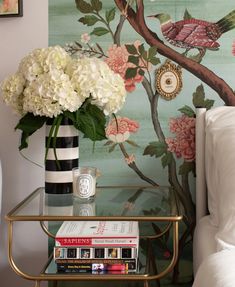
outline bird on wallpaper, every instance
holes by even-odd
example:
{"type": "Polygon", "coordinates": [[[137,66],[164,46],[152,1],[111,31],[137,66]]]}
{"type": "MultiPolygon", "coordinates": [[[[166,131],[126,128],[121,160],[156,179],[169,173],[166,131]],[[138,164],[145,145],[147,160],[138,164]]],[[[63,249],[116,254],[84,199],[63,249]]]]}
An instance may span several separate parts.
{"type": "Polygon", "coordinates": [[[199,50],[201,57],[203,57],[206,51],[206,49],[217,50],[219,49],[220,45],[217,41],[221,36],[223,34],[235,28],[235,10],[234,10],[215,23],[210,22],[193,18],[183,20],[173,23],[171,19],[170,15],[161,13],[156,15],[148,16],[149,17],[158,19],[160,22],[162,34],[167,41],[174,46],[186,49],[185,55],[191,49],[195,48],[199,50]]]}

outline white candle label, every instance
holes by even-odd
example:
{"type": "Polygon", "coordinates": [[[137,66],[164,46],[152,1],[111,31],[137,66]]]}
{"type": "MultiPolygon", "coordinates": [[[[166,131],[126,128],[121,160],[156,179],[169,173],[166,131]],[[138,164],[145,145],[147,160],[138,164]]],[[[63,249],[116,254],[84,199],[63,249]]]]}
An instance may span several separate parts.
{"type": "Polygon", "coordinates": [[[95,195],[95,185],[93,177],[89,174],[82,174],[77,177],[76,187],[77,193],[78,191],[78,196],[82,198],[88,198],[95,195]]]}

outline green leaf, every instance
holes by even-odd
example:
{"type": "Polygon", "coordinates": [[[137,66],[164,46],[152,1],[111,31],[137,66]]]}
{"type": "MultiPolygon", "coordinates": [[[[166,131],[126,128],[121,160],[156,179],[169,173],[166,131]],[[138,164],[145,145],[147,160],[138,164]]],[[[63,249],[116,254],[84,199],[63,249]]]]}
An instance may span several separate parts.
{"type": "Polygon", "coordinates": [[[79,42],[75,41],[74,43],[80,48],[82,48],[82,46],[79,42]]]}
{"type": "Polygon", "coordinates": [[[112,145],[109,149],[109,153],[113,152],[115,148],[117,145],[116,143],[112,145]]]}
{"type": "Polygon", "coordinates": [[[84,25],[91,26],[95,24],[96,22],[100,21],[99,18],[95,17],[97,16],[91,15],[87,15],[85,16],[80,18],[78,21],[84,24],[84,25]]]}
{"type": "Polygon", "coordinates": [[[135,147],[139,147],[139,145],[135,143],[135,142],[130,140],[126,140],[127,143],[135,147]]]}
{"type": "Polygon", "coordinates": [[[75,113],[68,111],[64,111],[64,115],[68,118],[74,123],[76,122],[76,117],[75,113]]]}
{"type": "Polygon", "coordinates": [[[191,19],[193,18],[190,13],[189,13],[187,9],[186,9],[184,13],[184,20],[191,19]]]}
{"type": "Polygon", "coordinates": [[[19,122],[15,128],[15,129],[19,129],[23,131],[27,132],[31,134],[37,130],[38,129],[42,127],[45,122],[46,122],[47,118],[42,116],[35,116],[31,113],[27,113],[26,115],[21,118],[19,122]]]}
{"type": "Polygon", "coordinates": [[[90,13],[94,10],[93,9],[91,5],[92,4],[90,4],[83,0],[75,0],[76,6],[79,11],[85,14],[90,13]]]}
{"type": "Polygon", "coordinates": [[[163,154],[167,152],[167,145],[164,143],[159,141],[157,142],[150,142],[148,146],[145,149],[143,155],[150,155],[152,158],[152,156],[159,157],[163,155],[163,154]]]}
{"type": "Polygon", "coordinates": [[[126,71],[125,78],[127,79],[134,78],[137,74],[138,67],[134,68],[128,68],[126,71]]]}
{"type": "Polygon", "coordinates": [[[198,107],[209,109],[213,106],[214,102],[214,100],[205,99],[205,94],[203,85],[201,84],[196,88],[196,92],[193,93],[193,103],[196,108],[200,108],[198,107]]]}
{"type": "Polygon", "coordinates": [[[84,134],[84,137],[86,137],[94,141],[106,139],[105,130],[105,125],[106,121],[104,113],[97,107],[96,106],[86,102],[85,103],[76,113],[76,121],[74,122],[74,126],[84,134]]]}
{"type": "Polygon", "coordinates": [[[144,52],[142,55],[143,59],[146,61],[148,61],[148,53],[149,52],[145,51],[144,52]]]}
{"type": "Polygon", "coordinates": [[[155,57],[154,57],[150,59],[149,58],[150,63],[154,65],[158,65],[160,63],[160,59],[155,57]]]}
{"type": "Polygon", "coordinates": [[[106,34],[109,33],[109,30],[105,28],[101,27],[98,27],[94,28],[94,29],[90,34],[92,35],[101,36],[106,34]]]}
{"type": "Polygon", "coordinates": [[[28,147],[28,139],[32,134],[43,126],[47,119],[46,117],[36,116],[35,116],[31,113],[27,113],[26,115],[21,118],[15,129],[18,129],[22,131],[21,139],[21,143],[19,147],[19,150],[21,150],[28,147]]]}
{"type": "Polygon", "coordinates": [[[162,164],[163,168],[164,168],[170,164],[173,158],[173,157],[171,152],[167,152],[161,159],[162,164]]]}
{"type": "Polygon", "coordinates": [[[137,50],[135,46],[133,45],[125,45],[126,49],[127,49],[128,53],[133,55],[137,54],[137,50]]]}
{"type": "Polygon", "coordinates": [[[204,107],[208,110],[212,107],[213,107],[215,101],[214,100],[206,99],[204,102],[204,107]]]}
{"type": "Polygon", "coordinates": [[[108,141],[103,145],[106,146],[113,144],[113,141],[110,140],[108,141]]]}
{"type": "Polygon", "coordinates": [[[150,59],[154,57],[157,53],[157,48],[155,46],[151,46],[148,51],[148,58],[150,59]]]}
{"type": "Polygon", "coordinates": [[[128,58],[128,62],[135,64],[137,67],[139,64],[139,57],[137,56],[130,55],[128,58]]]}
{"type": "Polygon", "coordinates": [[[144,45],[144,43],[142,43],[142,44],[138,46],[138,50],[141,55],[145,52],[144,45]]]}
{"type": "Polygon", "coordinates": [[[185,161],[179,168],[179,175],[186,175],[190,173],[191,172],[193,172],[195,175],[195,162],[187,162],[185,161]]]}
{"type": "Polygon", "coordinates": [[[139,75],[144,76],[145,72],[143,69],[139,69],[138,71],[139,75]]]}
{"type": "Polygon", "coordinates": [[[97,43],[96,44],[96,45],[99,50],[103,55],[104,53],[104,52],[101,46],[97,43]]]}
{"type": "Polygon", "coordinates": [[[21,137],[21,142],[19,148],[18,146],[19,150],[21,150],[28,147],[28,139],[30,135],[28,133],[24,132],[22,132],[21,137]]]}
{"type": "Polygon", "coordinates": [[[91,4],[93,9],[98,12],[102,9],[102,2],[98,0],[91,0],[91,4]]]}
{"type": "Polygon", "coordinates": [[[189,117],[195,117],[195,113],[193,109],[190,107],[186,105],[185,106],[177,110],[184,114],[188,116],[189,117]]]}
{"type": "Polygon", "coordinates": [[[200,107],[204,104],[205,94],[203,85],[202,84],[200,85],[196,88],[196,92],[193,93],[193,103],[195,107],[200,107]]]}
{"type": "MultiPolygon", "coordinates": [[[[53,133],[53,151],[58,169],[61,170],[61,166],[59,161],[58,160],[57,154],[56,151],[56,145],[57,137],[59,129],[60,126],[63,118],[63,115],[59,115],[56,119],[56,124],[55,129],[53,133]]],[[[47,149],[46,155],[47,156],[48,151],[47,149]]],[[[45,158],[46,161],[46,156],[45,158]]]]}
{"type": "Polygon", "coordinates": [[[114,21],[115,16],[115,12],[116,10],[117,9],[113,8],[111,9],[107,11],[106,12],[105,14],[106,20],[109,24],[113,19],[114,21]]]}

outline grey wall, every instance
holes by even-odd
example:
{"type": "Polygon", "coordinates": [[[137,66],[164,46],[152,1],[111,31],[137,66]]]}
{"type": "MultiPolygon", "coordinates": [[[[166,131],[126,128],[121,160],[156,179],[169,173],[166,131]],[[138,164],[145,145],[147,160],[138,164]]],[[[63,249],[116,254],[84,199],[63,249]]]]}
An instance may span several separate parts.
{"type": "MultiPolygon", "coordinates": [[[[36,166],[23,158],[18,151],[19,138],[19,133],[13,130],[18,121],[18,116],[14,115],[9,107],[5,106],[0,97],[0,158],[2,162],[3,178],[2,205],[0,227],[0,281],[1,287],[18,286],[33,286],[32,282],[26,281],[17,276],[10,268],[7,259],[7,228],[4,215],[28,194],[32,192],[35,188],[44,184],[44,169],[36,166]]],[[[30,51],[35,48],[44,47],[48,46],[48,0],[24,0],[24,17],[14,18],[0,18],[0,82],[7,76],[16,71],[19,61],[30,51]]],[[[39,223],[31,223],[25,224],[17,223],[15,226],[15,232],[14,236],[17,242],[15,248],[15,252],[16,261],[28,272],[40,269],[42,263],[47,254],[47,238],[40,229],[39,223]],[[31,258],[32,253],[36,258],[36,260],[31,258]]],[[[43,163],[44,145],[44,131],[43,129],[30,139],[30,148],[25,153],[27,157],[37,162],[43,163]]]]}

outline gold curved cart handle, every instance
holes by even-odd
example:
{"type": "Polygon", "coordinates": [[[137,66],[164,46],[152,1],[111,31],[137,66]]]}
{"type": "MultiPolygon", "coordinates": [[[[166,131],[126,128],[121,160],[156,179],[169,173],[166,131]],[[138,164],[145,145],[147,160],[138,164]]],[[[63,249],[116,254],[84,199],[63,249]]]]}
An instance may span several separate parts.
{"type": "Polygon", "coordinates": [[[178,241],[179,237],[178,232],[178,221],[173,221],[173,255],[170,263],[164,270],[157,274],[151,275],[147,274],[139,275],[138,274],[134,275],[127,275],[126,274],[124,278],[123,275],[102,276],[92,275],[94,276],[85,275],[73,276],[66,274],[66,276],[59,274],[47,275],[43,273],[37,276],[33,276],[20,270],[14,261],[12,254],[13,230],[13,221],[8,221],[8,259],[12,269],[20,276],[26,279],[35,281],[35,287],[39,287],[41,281],[64,281],[81,280],[102,281],[113,280],[144,281],[144,287],[148,287],[148,281],[152,280],[156,280],[160,279],[170,272],[174,267],[177,261],[178,255],[178,241]]]}
{"type": "Polygon", "coordinates": [[[53,234],[49,231],[47,226],[46,225],[44,221],[40,221],[40,225],[43,231],[50,237],[54,239],[55,239],[55,235],[53,234]]]}

